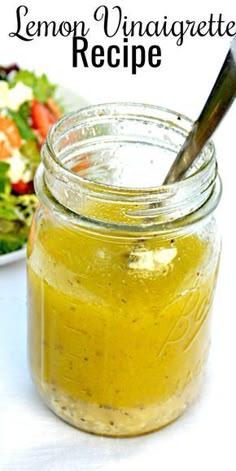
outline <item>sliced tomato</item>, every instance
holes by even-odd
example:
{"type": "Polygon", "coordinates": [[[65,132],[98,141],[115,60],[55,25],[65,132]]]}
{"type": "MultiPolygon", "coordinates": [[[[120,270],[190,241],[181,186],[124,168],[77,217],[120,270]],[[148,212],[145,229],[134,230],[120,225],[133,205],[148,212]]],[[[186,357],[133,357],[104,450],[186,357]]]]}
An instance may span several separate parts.
{"type": "Polygon", "coordinates": [[[4,116],[0,116],[0,160],[6,158],[11,157],[12,153],[13,153],[13,149],[20,149],[22,142],[21,136],[18,129],[16,125],[12,119],[4,116]]]}
{"type": "Polygon", "coordinates": [[[19,195],[28,194],[34,193],[34,189],[33,182],[25,182],[22,180],[17,181],[19,182],[13,183],[12,184],[11,183],[13,192],[19,195]]]}
{"type": "Polygon", "coordinates": [[[42,138],[45,139],[49,130],[54,123],[55,123],[57,119],[56,118],[53,114],[45,105],[34,99],[32,102],[31,107],[31,115],[33,128],[37,130],[42,138]]]}
{"type": "Polygon", "coordinates": [[[75,165],[72,169],[74,172],[78,173],[83,170],[85,170],[90,167],[90,163],[89,160],[84,160],[84,161],[79,163],[75,165]]]}

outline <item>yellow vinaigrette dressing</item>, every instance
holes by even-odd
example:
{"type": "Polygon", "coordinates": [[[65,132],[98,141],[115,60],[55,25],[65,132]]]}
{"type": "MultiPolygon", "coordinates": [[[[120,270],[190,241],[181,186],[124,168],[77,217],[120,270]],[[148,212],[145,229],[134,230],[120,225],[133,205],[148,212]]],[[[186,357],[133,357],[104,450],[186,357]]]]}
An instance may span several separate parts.
{"type": "Polygon", "coordinates": [[[145,180],[144,169],[152,168],[160,142],[167,161],[170,153],[172,158],[191,123],[186,119],[175,114],[162,109],[140,105],[104,105],[90,108],[64,118],[52,131],[43,152],[44,167],[39,170],[36,180],[36,188],[41,204],[35,216],[28,248],[28,266],[29,348],[32,377],[40,394],[51,409],[63,419],[81,429],[95,433],[114,436],[137,435],[160,428],[178,417],[196,397],[201,383],[209,345],[210,317],[219,260],[220,245],[212,212],[218,202],[220,191],[213,146],[209,146],[187,179],[168,188],[149,186],[139,189],[127,187],[122,183],[130,179],[131,169],[145,180]],[[134,163],[133,156],[136,148],[138,157],[134,163]]]}

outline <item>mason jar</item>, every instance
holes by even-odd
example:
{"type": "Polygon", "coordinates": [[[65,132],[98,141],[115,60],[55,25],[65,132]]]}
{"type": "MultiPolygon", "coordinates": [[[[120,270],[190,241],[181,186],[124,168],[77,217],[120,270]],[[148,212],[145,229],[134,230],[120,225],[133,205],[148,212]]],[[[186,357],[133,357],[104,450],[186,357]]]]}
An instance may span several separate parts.
{"type": "Polygon", "coordinates": [[[164,177],[192,125],[191,120],[177,113],[161,108],[139,104],[118,103],[92,106],[66,116],[52,127],[42,151],[42,163],[37,173],[35,187],[40,203],[33,222],[28,247],[28,293],[30,366],[33,380],[39,393],[49,408],[65,421],[83,430],[98,434],[113,436],[134,436],[158,429],[177,418],[197,396],[202,380],[209,347],[211,312],[219,263],[220,243],[214,213],[220,198],[221,190],[213,142],[208,143],[183,180],[163,186],[164,177]]]}

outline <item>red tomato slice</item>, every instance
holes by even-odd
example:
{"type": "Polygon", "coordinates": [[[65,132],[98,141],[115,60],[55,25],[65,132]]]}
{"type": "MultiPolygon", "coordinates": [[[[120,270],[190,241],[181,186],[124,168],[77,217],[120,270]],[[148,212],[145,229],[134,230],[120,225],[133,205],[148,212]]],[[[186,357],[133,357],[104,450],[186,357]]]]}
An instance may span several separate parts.
{"type": "Polygon", "coordinates": [[[90,167],[90,163],[89,160],[84,160],[84,161],[79,163],[75,165],[72,169],[74,172],[81,172],[79,171],[84,170],[90,167]]]}
{"type": "Polygon", "coordinates": [[[38,101],[34,99],[32,102],[31,107],[31,115],[33,128],[37,130],[40,134],[43,139],[45,139],[49,130],[54,123],[56,122],[56,118],[46,106],[38,101]]]}
{"type": "Polygon", "coordinates": [[[19,182],[13,183],[11,184],[13,192],[19,195],[27,194],[31,194],[34,193],[34,189],[33,182],[25,182],[22,180],[17,181],[19,182]]]}

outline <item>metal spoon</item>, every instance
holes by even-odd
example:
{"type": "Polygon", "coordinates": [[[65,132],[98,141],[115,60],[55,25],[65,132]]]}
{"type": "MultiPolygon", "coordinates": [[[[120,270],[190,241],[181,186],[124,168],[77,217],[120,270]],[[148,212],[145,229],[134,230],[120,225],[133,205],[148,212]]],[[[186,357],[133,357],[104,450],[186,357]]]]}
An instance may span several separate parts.
{"type": "Polygon", "coordinates": [[[236,36],[235,36],[216,81],[204,107],[198,118],[194,123],[192,129],[188,135],[183,145],[177,155],[165,179],[163,184],[169,184],[179,180],[183,177],[210,137],[230,107],[236,95],[236,36]]]}

